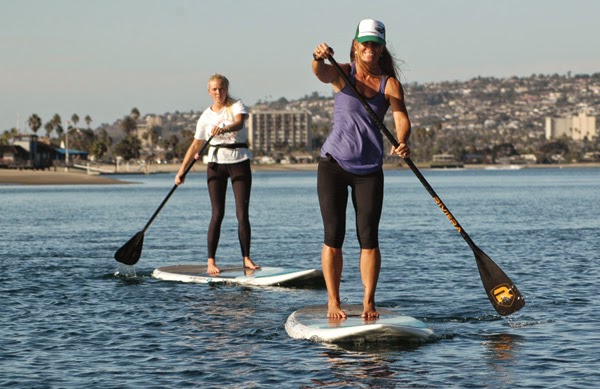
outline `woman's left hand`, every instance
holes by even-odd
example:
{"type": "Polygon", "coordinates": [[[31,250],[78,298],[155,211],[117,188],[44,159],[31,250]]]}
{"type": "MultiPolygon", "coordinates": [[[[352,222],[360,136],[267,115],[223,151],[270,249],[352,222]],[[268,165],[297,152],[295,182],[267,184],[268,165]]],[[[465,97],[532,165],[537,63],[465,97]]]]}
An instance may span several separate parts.
{"type": "Polygon", "coordinates": [[[391,155],[395,154],[402,158],[406,158],[410,157],[410,149],[407,143],[401,142],[400,142],[398,147],[396,149],[392,146],[390,154],[391,155]]]}

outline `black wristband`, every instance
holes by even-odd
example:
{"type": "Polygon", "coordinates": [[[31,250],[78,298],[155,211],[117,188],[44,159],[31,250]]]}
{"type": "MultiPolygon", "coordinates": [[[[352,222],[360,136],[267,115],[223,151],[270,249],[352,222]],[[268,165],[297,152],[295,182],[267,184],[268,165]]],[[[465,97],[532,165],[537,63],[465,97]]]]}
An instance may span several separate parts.
{"type": "Polygon", "coordinates": [[[320,61],[324,61],[324,59],[322,58],[318,58],[313,51],[313,60],[320,62],[320,61]]]}

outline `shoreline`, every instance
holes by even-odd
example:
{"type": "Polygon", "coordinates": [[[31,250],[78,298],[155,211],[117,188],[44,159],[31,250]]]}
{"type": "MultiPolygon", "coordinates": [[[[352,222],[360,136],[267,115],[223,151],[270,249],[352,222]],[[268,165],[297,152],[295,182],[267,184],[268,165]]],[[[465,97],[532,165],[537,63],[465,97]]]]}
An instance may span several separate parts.
{"type": "Polygon", "coordinates": [[[130,182],[100,175],[90,175],[85,172],[69,171],[28,170],[8,169],[0,169],[0,185],[4,186],[21,185],[97,185],[120,184],[130,184],[130,182]]]}
{"type": "MultiPolygon", "coordinates": [[[[138,172],[128,172],[101,174],[89,174],[83,170],[72,169],[69,171],[41,170],[0,169],[0,185],[92,185],[131,184],[133,183],[117,178],[122,175],[174,173],[178,171],[180,165],[176,164],[168,165],[155,165],[150,173],[138,172]]],[[[296,172],[317,171],[317,162],[308,164],[274,164],[270,165],[252,164],[252,172],[270,171],[279,172],[296,172]]],[[[600,168],[600,163],[573,163],[575,164],[545,165],[525,165],[523,169],[566,168],[600,168]]],[[[445,169],[448,170],[482,170],[488,168],[499,168],[501,165],[467,165],[460,169],[445,169]]],[[[405,164],[384,164],[384,170],[410,170],[405,164]]],[[[206,164],[198,164],[192,168],[191,172],[201,172],[206,170],[206,164]]],[[[418,165],[418,169],[430,169],[428,164],[418,165]]],[[[446,170],[444,169],[432,169],[436,170],[446,170]]]]}

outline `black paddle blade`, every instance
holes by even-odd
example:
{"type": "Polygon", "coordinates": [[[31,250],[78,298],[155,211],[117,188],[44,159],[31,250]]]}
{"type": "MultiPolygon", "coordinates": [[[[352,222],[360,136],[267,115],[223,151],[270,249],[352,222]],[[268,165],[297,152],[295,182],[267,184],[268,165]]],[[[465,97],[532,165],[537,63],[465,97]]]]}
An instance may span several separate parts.
{"type": "Polygon", "coordinates": [[[117,261],[130,266],[136,264],[141,256],[143,244],[144,236],[144,231],[140,231],[135,235],[125,244],[117,250],[114,257],[117,261]]]}
{"type": "Polygon", "coordinates": [[[497,264],[482,251],[478,249],[473,250],[482,282],[492,305],[501,316],[509,315],[524,307],[525,301],[523,297],[516,286],[512,281],[502,270],[497,264]]]}

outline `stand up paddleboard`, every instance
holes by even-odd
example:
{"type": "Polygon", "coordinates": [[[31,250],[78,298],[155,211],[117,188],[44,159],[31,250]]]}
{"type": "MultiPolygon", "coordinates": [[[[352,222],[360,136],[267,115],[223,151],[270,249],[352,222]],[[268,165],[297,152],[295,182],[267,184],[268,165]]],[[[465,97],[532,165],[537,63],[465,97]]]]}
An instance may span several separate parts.
{"type": "Polygon", "coordinates": [[[412,317],[398,314],[388,309],[376,308],[380,315],[378,319],[366,320],[361,317],[363,305],[343,305],[342,308],[348,316],[346,319],[327,319],[327,305],[316,305],[306,307],[292,313],[285,323],[285,329],[289,336],[296,339],[305,339],[317,342],[328,343],[361,342],[386,342],[420,340],[426,339],[433,335],[433,331],[427,327],[425,323],[412,317]]]}
{"type": "Polygon", "coordinates": [[[175,281],[193,283],[223,283],[243,285],[262,286],[324,286],[324,280],[322,271],[315,269],[305,269],[274,267],[264,267],[256,270],[244,269],[243,267],[225,266],[220,266],[220,273],[216,275],[207,274],[207,266],[195,265],[176,265],[160,267],[153,271],[152,276],[158,279],[170,281],[175,281]]]}

